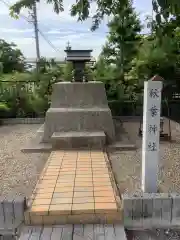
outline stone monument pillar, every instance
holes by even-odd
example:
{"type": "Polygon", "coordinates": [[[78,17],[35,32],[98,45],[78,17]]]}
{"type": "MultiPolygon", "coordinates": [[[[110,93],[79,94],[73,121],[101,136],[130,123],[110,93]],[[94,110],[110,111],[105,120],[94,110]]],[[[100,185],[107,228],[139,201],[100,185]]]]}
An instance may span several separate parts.
{"type": "Polygon", "coordinates": [[[142,154],[142,188],[143,192],[155,193],[157,192],[158,170],[159,155],[160,127],[161,102],[162,81],[162,77],[156,76],[144,83],[144,95],[143,118],[143,131],[142,154]]]}

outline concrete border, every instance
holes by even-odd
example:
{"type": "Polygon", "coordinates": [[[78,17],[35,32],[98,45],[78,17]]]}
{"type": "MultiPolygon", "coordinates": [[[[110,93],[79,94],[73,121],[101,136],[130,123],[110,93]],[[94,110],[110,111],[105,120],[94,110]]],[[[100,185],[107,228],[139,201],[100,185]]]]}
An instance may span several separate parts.
{"type": "MultiPolygon", "coordinates": [[[[0,120],[3,122],[1,123],[6,124],[44,124],[45,118],[5,118],[0,120]]],[[[139,122],[142,117],[140,116],[113,116],[113,119],[115,119],[123,121],[137,121],[139,122]]],[[[180,131],[180,123],[178,123],[175,121],[170,119],[172,125],[175,126],[176,130],[180,131]]],[[[169,118],[165,117],[163,118],[167,119],[169,118]]]]}
{"type": "Polygon", "coordinates": [[[0,235],[4,236],[5,235],[13,235],[13,236],[17,235],[23,222],[24,222],[24,212],[26,209],[26,198],[18,196],[13,199],[11,198],[6,198],[0,197],[0,235]]]}
{"type": "Polygon", "coordinates": [[[44,122],[44,118],[7,118],[5,119],[1,119],[2,124],[7,124],[5,125],[9,124],[7,125],[12,124],[43,124],[44,122]]]}
{"type": "Polygon", "coordinates": [[[137,230],[137,229],[141,229],[164,228],[180,228],[180,194],[172,193],[140,193],[138,194],[125,194],[122,196],[123,212],[123,223],[125,228],[137,230]]]}

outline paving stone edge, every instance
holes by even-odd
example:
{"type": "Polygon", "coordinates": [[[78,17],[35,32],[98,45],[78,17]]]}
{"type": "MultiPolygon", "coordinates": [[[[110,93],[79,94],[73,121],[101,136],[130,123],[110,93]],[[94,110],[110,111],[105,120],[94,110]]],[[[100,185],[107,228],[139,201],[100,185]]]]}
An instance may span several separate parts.
{"type": "Polygon", "coordinates": [[[180,195],[175,193],[140,193],[138,194],[126,194],[122,195],[123,219],[123,223],[125,228],[134,229],[142,229],[159,228],[157,227],[166,228],[180,228],[180,195]]]}

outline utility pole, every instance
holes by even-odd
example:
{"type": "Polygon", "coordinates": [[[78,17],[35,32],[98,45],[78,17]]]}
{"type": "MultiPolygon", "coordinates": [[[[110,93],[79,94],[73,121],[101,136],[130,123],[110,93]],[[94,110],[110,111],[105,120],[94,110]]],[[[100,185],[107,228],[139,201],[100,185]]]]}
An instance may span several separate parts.
{"type": "Polygon", "coordinates": [[[37,14],[36,1],[34,1],[33,12],[32,16],[33,18],[34,30],[35,34],[36,50],[37,62],[36,64],[38,70],[38,65],[40,58],[40,54],[39,43],[38,28],[37,14]]]}

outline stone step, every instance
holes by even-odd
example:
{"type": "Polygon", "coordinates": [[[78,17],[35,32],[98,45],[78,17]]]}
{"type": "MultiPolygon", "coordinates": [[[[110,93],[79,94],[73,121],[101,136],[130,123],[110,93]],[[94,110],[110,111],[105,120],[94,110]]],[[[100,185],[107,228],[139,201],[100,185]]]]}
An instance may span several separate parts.
{"type": "Polygon", "coordinates": [[[54,132],[60,132],[79,131],[86,131],[90,132],[97,131],[102,131],[106,133],[108,143],[112,143],[114,140],[115,135],[113,122],[110,109],[108,108],[50,108],[46,113],[46,120],[44,126],[44,133],[42,141],[45,142],[50,142],[52,136],[54,132]]]}
{"type": "Polygon", "coordinates": [[[106,142],[106,136],[104,132],[102,131],[91,131],[93,132],[85,131],[70,131],[66,132],[54,132],[51,138],[53,148],[74,148],[85,147],[98,148],[102,148],[105,146],[106,142]]]}

